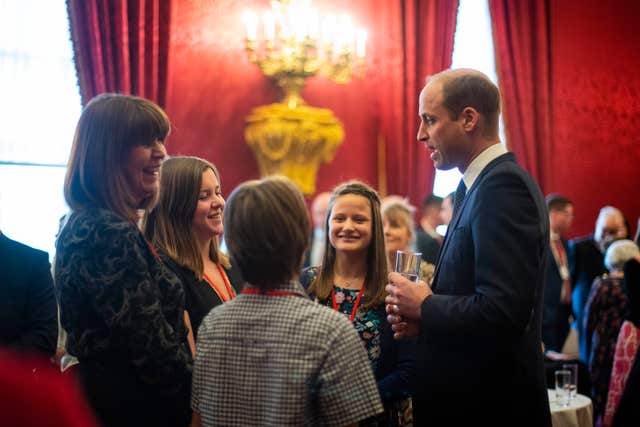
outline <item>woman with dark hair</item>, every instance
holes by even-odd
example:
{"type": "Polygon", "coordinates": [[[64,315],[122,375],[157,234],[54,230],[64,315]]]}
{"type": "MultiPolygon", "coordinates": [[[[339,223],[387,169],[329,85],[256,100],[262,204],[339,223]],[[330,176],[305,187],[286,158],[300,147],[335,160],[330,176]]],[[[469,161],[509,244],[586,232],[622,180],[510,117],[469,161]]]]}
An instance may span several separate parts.
{"type": "Polygon", "coordinates": [[[241,277],[231,266],[228,256],[219,250],[219,241],[223,232],[223,213],[225,205],[219,173],[212,163],[196,157],[173,157],[164,162],[161,171],[161,187],[159,201],[148,217],[145,226],[145,235],[159,251],[167,266],[179,276],[185,289],[186,307],[193,333],[196,338],[201,321],[212,308],[235,297],[241,283],[241,277]]]}
{"type": "Polygon", "coordinates": [[[72,212],[57,240],[55,276],[61,311],[61,323],[68,334],[67,351],[79,359],[78,374],[88,400],[103,426],[181,426],[189,423],[189,397],[192,363],[184,320],[184,292],[178,277],[166,267],[136,225],[137,211],[151,209],[158,196],[160,166],[166,155],[164,143],[171,127],[164,111],[153,102],[137,97],[103,93],[87,104],[78,122],[65,180],[65,196],[72,212]]]}
{"type": "Polygon", "coordinates": [[[379,197],[371,187],[358,181],[351,181],[334,188],[330,199],[325,226],[325,248],[322,265],[305,269],[300,280],[312,298],[321,304],[346,315],[358,332],[368,353],[370,363],[377,379],[379,391],[385,405],[385,412],[383,416],[368,420],[363,425],[388,425],[409,424],[411,415],[410,406],[410,382],[414,365],[412,341],[396,341],[386,317],[384,304],[388,268],[379,197]]]}
{"type": "Polygon", "coordinates": [[[297,279],[310,238],[309,231],[311,225],[302,194],[289,179],[272,177],[262,180],[243,183],[230,195],[224,218],[229,250],[247,283],[241,294],[231,301],[214,308],[203,320],[198,337],[194,373],[192,404],[194,412],[194,426],[302,426],[339,426],[352,425],[383,410],[365,353],[356,333],[344,317],[309,300],[297,279]]]}

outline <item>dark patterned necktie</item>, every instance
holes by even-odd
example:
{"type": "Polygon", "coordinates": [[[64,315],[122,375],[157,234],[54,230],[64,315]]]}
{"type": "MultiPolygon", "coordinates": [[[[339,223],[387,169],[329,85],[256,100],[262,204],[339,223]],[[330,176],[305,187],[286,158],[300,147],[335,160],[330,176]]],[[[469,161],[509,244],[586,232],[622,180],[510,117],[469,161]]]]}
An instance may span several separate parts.
{"type": "Polygon", "coordinates": [[[467,188],[463,180],[461,179],[454,196],[453,205],[454,203],[453,210],[453,216],[455,216],[463,201],[465,197],[467,188]]]}

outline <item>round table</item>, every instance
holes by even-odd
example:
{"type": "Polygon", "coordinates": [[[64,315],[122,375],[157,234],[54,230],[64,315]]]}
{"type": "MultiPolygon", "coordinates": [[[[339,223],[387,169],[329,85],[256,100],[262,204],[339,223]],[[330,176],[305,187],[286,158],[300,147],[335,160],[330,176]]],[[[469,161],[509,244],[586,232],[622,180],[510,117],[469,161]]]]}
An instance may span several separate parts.
{"type": "Polygon", "coordinates": [[[577,394],[575,398],[569,402],[569,406],[564,407],[556,403],[555,394],[555,390],[549,389],[548,392],[553,427],[593,427],[593,406],[590,398],[581,394],[577,394]]]}

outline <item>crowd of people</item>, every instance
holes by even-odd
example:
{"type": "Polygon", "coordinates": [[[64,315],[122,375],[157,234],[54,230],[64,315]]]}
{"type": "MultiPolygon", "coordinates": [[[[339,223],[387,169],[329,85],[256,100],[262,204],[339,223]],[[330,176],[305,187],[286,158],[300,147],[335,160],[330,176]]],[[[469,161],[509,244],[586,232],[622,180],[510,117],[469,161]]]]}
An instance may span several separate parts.
{"type": "MultiPolygon", "coordinates": [[[[63,190],[71,210],[58,235],[52,277],[46,255],[0,235],[1,268],[11,286],[0,286],[0,342],[7,353],[0,356],[0,389],[15,387],[14,365],[24,353],[54,356],[58,329],[65,334],[56,360],[69,356],[78,363],[63,372],[65,403],[35,398],[28,413],[15,415],[18,425],[28,418],[67,420],[66,425],[138,426],[323,425],[339,426],[482,425],[552,426],[544,363],[576,357],[588,369],[595,420],[603,425],[624,426],[639,422],[636,401],[640,392],[640,357],[636,357],[640,335],[640,291],[638,238],[629,241],[629,225],[619,210],[607,206],[600,212],[593,237],[565,241],[573,215],[573,203],[561,194],[546,197],[499,140],[500,92],[485,74],[463,68],[431,75],[420,95],[418,140],[424,143],[437,169],[458,168],[463,175],[457,190],[445,198],[427,197],[417,225],[413,206],[401,198],[381,199],[375,190],[359,180],[342,183],[313,201],[311,219],[302,192],[285,177],[271,177],[242,183],[224,200],[221,173],[212,162],[196,157],[167,157],[165,142],[171,130],[168,116],[157,104],[139,97],[102,94],[87,103],[78,122],[63,190]],[[393,271],[396,252],[416,249],[424,254],[417,283],[393,271]],[[573,356],[566,345],[574,329],[580,343],[573,356]],[[434,230],[440,223],[449,225],[444,238],[434,230]],[[219,249],[223,233],[227,252],[219,249]]],[[[48,367],[29,358],[28,374],[49,378],[48,367]]],[[[3,393],[6,406],[25,393],[3,393]]],[[[48,384],[35,379],[32,388],[48,384]]]]}

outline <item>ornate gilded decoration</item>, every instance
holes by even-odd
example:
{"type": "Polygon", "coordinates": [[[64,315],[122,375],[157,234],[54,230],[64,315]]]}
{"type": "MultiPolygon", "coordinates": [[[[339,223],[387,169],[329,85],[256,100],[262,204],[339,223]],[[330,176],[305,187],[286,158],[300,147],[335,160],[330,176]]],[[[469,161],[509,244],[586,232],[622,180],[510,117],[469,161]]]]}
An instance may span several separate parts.
{"type": "Polygon", "coordinates": [[[272,9],[262,15],[262,39],[258,40],[258,19],[256,13],[246,12],[244,18],[247,30],[246,39],[246,48],[250,61],[258,66],[263,74],[271,78],[282,90],[284,95],[281,102],[255,108],[246,120],[245,139],[256,155],[261,175],[284,174],[297,183],[305,194],[314,194],[316,173],[321,163],[330,162],[344,138],[344,131],[341,123],[330,110],[307,106],[300,95],[307,78],[321,73],[337,83],[347,83],[352,77],[361,75],[364,63],[366,36],[365,30],[355,30],[350,17],[344,14],[327,16],[322,23],[322,34],[320,38],[318,12],[310,6],[310,0],[292,0],[288,1],[271,1],[272,9]]]}

